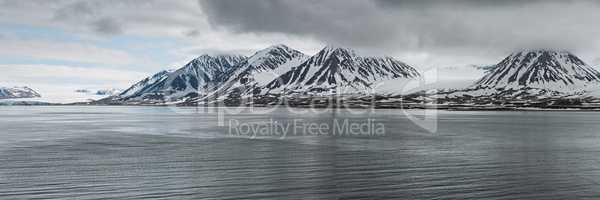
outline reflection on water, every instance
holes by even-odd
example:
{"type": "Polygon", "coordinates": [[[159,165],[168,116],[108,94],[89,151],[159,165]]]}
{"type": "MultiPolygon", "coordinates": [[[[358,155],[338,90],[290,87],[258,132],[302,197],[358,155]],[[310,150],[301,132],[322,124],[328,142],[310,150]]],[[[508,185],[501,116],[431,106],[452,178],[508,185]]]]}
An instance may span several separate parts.
{"type": "Polygon", "coordinates": [[[343,198],[466,199],[594,199],[600,198],[600,127],[597,123],[600,117],[597,113],[559,112],[439,112],[438,132],[430,133],[412,123],[398,110],[378,110],[374,113],[350,114],[343,111],[299,114],[281,110],[268,114],[243,113],[223,117],[246,122],[260,123],[274,118],[285,124],[299,118],[304,122],[333,123],[334,118],[358,121],[369,118],[385,125],[385,135],[373,136],[333,136],[321,135],[278,137],[233,137],[228,135],[228,127],[218,127],[218,117],[213,113],[198,113],[188,108],[140,107],[0,107],[0,199],[126,199],[330,199],[343,198]]]}

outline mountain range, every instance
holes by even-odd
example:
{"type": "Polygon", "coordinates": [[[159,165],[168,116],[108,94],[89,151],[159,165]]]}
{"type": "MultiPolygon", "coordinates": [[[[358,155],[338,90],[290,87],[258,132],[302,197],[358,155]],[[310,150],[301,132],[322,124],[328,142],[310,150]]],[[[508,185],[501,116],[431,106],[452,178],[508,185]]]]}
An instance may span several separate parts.
{"type": "Polygon", "coordinates": [[[42,97],[39,93],[28,87],[0,87],[0,99],[8,99],[25,98],[29,98],[42,97]]]}
{"type": "Polygon", "coordinates": [[[328,93],[335,92],[339,94],[353,94],[370,93],[376,88],[377,84],[389,80],[397,80],[414,79],[420,76],[419,72],[412,67],[391,57],[383,56],[378,57],[370,56],[363,56],[358,54],[352,49],[338,47],[328,46],[304,62],[274,79],[267,86],[268,92],[282,93],[328,93]]]}
{"type": "Polygon", "coordinates": [[[535,51],[522,51],[513,53],[495,65],[492,70],[468,88],[443,93],[443,98],[480,97],[486,97],[508,99],[534,99],[564,97],[585,97],[596,92],[599,88],[600,82],[600,72],[588,65],[572,53],[565,51],[533,50],[535,51]]]}
{"type": "Polygon", "coordinates": [[[105,99],[101,102],[141,104],[162,104],[166,103],[191,104],[202,102],[229,101],[246,98],[257,99],[268,97],[265,103],[280,101],[282,97],[321,97],[335,94],[345,96],[378,96],[390,98],[414,97],[411,99],[441,99],[445,102],[465,102],[464,99],[478,98],[497,99],[537,99],[553,97],[583,97],[597,93],[600,83],[600,73],[573,54],[566,51],[538,50],[519,51],[511,54],[497,64],[486,66],[473,66],[468,68],[480,71],[483,76],[466,88],[416,94],[406,94],[406,88],[412,83],[418,83],[424,78],[419,71],[409,65],[389,56],[365,56],[350,48],[327,46],[311,57],[284,45],[275,45],[259,51],[248,57],[237,55],[202,55],[177,70],[162,71],[140,81],[118,95],[105,99]]]}
{"type": "Polygon", "coordinates": [[[349,48],[327,46],[312,57],[283,45],[275,45],[259,51],[250,57],[234,55],[219,55],[215,56],[203,55],[175,71],[162,71],[135,84],[120,94],[110,98],[114,102],[145,103],[190,102],[225,99],[233,97],[238,98],[250,96],[279,95],[327,95],[336,93],[341,94],[369,94],[374,91],[388,93],[393,93],[397,92],[385,88],[397,87],[406,82],[417,79],[420,75],[418,71],[412,67],[389,56],[364,56],[349,48]]]}
{"type": "Polygon", "coordinates": [[[233,67],[233,71],[222,85],[211,92],[210,94],[197,99],[218,98],[224,96],[237,95],[241,96],[256,95],[260,95],[269,92],[267,85],[276,80],[278,76],[292,70],[293,68],[306,61],[309,57],[299,51],[290,48],[284,45],[274,45],[258,52],[238,64],[237,66],[233,67]]]}
{"type": "Polygon", "coordinates": [[[84,89],[79,89],[75,90],[76,93],[91,94],[91,95],[106,96],[112,96],[116,95],[121,94],[122,90],[120,89],[114,88],[111,88],[107,89],[100,89],[96,90],[84,89]]]}
{"type": "Polygon", "coordinates": [[[217,56],[202,55],[187,64],[181,68],[173,71],[162,71],[150,77],[144,79],[135,84],[117,96],[115,97],[120,101],[176,101],[198,96],[212,91],[225,82],[236,69],[240,67],[238,64],[248,59],[246,57],[238,55],[215,55],[217,56]]]}

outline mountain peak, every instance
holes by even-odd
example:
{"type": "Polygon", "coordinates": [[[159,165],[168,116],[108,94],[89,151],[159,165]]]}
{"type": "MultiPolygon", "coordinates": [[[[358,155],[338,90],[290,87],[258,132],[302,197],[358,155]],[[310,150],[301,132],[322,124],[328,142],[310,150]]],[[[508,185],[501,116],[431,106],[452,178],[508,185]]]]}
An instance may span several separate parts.
{"type": "Polygon", "coordinates": [[[234,59],[235,60],[243,59],[246,57],[241,55],[235,54],[230,54],[220,53],[218,54],[203,54],[197,57],[190,62],[198,61],[202,61],[221,60],[230,60],[234,59]]]}
{"type": "Polygon", "coordinates": [[[273,45],[265,49],[283,49],[287,50],[292,49],[286,45],[282,44],[277,44],[273,45]]]}
{"type": "Polygon", "coordinates": [[[510,89],[533,88],[547,89],[565,91],[573,89],[580,89],[591,83],[600,83],[600,73],[586,64],[576,56],[568,51],[560,50],[525,50],[511,54],[499,63],[496,66],[491,72],[476,83],[475,87],[486,87],[510,89]]]}
{"type": "Polygon", "coordinates": [[[356,55],[356,51],[354,49],[342,46],[334,45],[327,45],[320,51],[323,52],[340,53],[355,55],[356,55]]]}
{"type": "Polygon", "coordinates": [[[299,58],[303,58],[307,56],[301,52],[288,47],[288,46],[281,44],[277,44],[279,45],[274,45],[264,49],[257,52],[246,60],[245,65],[254,66],[254,68],[262,68],[266,67],[272,69],[279,65],[294,59],[299,58]]]}
{"type": "Polygon", "coordinates": [[[278,56],[281,54],[291,54],[300,55],[298,54],[304,55],[304,54],[300,52],[285,45],[281,44],[276,44],[278,45],[273,45],[261,50],[257,51],[250,59],[252,59],[252,57],[262,57],[270,55],[274,56],[278,56]]]}
{"type": "Polygon", "coordinates": [[[201,67],[205,68],[210,67],[220,67],[218,68],[226,67],[230,67],[246,59],[246,57],[241,55],[229,54],[216,54],[214,55],[204,54],[194,59],[184,66],[185,67],[194,67],[192,68],[201,67]]]}
{"type": "Polygon", "coordinates": [[[358,55],[355,50],[349,48],[332,45],[328,45],[325,47],[314,56],[312,57],[314,58],[322,61],[327,60],[333,57],[337,58],[337,60],[345,60],[352,59],[356,57],[358,57],[358,55]]]}
{"type": "Polygon", "coordinates": [[[362,92],[369,91],[373,87],[375,83],[395,79],[401,79],[405,80],[414,78],[419,76],[419,73],[413,68],[405,64],[390,57],[366,57],[358,55],[353,49],[331,45],[328,45],[316,54],[298,66],[293,68],[268,84],[268,88],[273,92],[292,91],[290,92],[304,91],[319,92],[317,93],[332,91],[332,89],[341,89],[345,93],[362,92]]]}
{"type": "Polygon", "coordinates": [[[544,55],[551,56],[564,57],[571,56],[576,57],[575,55],[570,52],[566,50],[561,50],[543,49],[533,49],[529,50],[523,50],[514,52],[508,57],[513,56],[522,56],[533,55],[537,56],[544,55]]]}
{"type": "Polygon", "coordinates": [[[214,55],[204,54],[189,62],[182,67],[174,71],[162,71],[150,77],[143,79],[126,90],[119,95],[119,99],[130,100],[165,100],[190,97],[199,95],[199,93],[209,90],[223,82],[231,72],[235,70],[237,65],[248,58],[240,55],[226,54],[214,55]]]}
{"type": "Polygon", "coordinates": [[[20,87],[0,87],[0,99],[22,98],[28,98],[41,97],[41,95],[32,89],[26,86],[22,86],[20,87]]]}

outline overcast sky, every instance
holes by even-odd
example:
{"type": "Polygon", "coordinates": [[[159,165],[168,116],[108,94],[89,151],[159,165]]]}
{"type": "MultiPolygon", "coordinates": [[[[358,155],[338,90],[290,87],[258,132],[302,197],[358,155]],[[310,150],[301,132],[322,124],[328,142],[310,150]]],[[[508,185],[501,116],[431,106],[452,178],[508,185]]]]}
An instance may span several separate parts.
{"type": "Polygon", "coordinates": [[[312,55],[326,44],[350,47],[367,54],[392,56],[418,68],[475,64],[494,64],[511,52],[523,49],[558,49],[571,51],[590,64],[600,65],[600,1],[539,0],[477,0],[447,0],[443,1],[423,0],[202,0],[39,0],[0,0],[0,85],[30,85],[42,87],[59,86],[66,88],[87,87],[124,87],[161,69],[176,68],[187,61],[204,53],[234,53],[248,55],[257,50],[281,43],[312,55]]]}

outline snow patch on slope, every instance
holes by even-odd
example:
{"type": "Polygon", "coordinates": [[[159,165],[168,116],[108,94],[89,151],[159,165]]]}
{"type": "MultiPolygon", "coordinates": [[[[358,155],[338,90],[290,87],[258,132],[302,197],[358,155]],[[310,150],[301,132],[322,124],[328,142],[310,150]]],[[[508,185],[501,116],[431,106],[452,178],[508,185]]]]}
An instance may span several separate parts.
{"type": "MultiPolygon", "coordinates": [[[[381,82],[397,79],[412,79],[418,77],[419,73],[413,68],[406,64],[389,57],[361,56],[351,49],[332,46],[327,46],[315,55],[298,66],[293,68],[268,84],[269,93],[294,93],[327,94],[337,93],[338,94],[369,94],[373,92],[376,85],[382,85],[381,82]]],[[[386,89],[381,91],[398,93],[401,89],[401,85],[391,90],[386,89]]]]}

